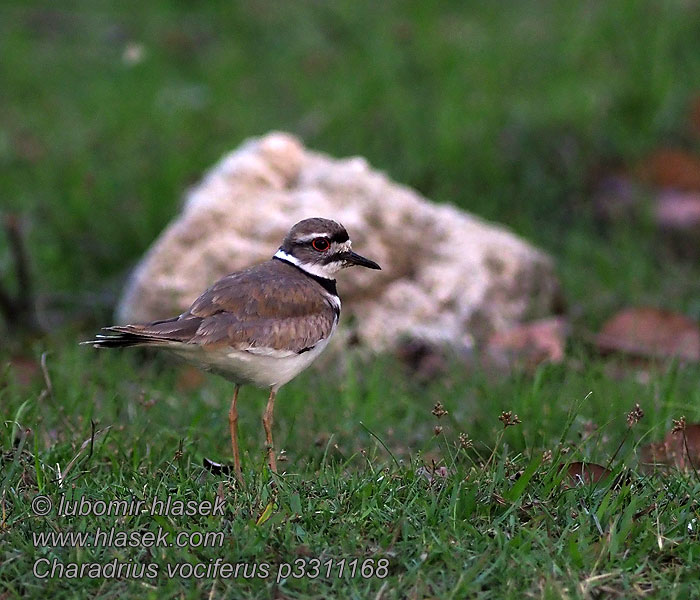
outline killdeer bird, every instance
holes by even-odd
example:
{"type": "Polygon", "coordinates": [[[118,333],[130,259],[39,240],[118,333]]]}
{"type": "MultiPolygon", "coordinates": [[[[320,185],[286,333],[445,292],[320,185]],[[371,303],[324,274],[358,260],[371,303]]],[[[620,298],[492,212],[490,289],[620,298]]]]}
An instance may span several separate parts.
{"type": "Polygon", "coordinates": [[[277,471],[272,432],[274,401],[279,388],[309,366],[326,347],[338,323],[341,305],[333,275],[341,269],[356,265],[380,270],[378,264],[353,252],[347,230],[340,224],[329,219],[311,218],[299,222],[291,228],[271,260],[223,277],[197,298],[187,311],[176,317],[151,323],[105,327],[107,333],[85,343],[98,348],[117,348],[133,346],[148,346],[166,349],[204,370],[216,373],[232,381],[235,385],[229,412],[229,425],[236,478],[243,483],[237,434],[237,402],[240,386],[246,384],[271,389],[262,421],[266,437],[268,464],[273,472],[277,471]]]}

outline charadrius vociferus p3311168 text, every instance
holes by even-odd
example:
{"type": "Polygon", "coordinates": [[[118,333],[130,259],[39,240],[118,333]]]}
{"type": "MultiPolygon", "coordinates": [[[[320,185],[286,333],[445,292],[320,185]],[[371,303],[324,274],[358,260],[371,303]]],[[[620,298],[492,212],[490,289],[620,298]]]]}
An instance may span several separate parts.
{"type": "Polygon", "coordinates": [[[340,224],[329,219],[313,218],[301,221],[292,227],[271,260],[223,277],[197,298],[187,311],[176,317],[151,323],[106,327],[107,333],[85,343],[100,348],[147,346],[166,349],[204,370],[214,372],[234,382],[235,386],[229,412],[229,424],[236,477],[243,482],[237,436],[237,400],[240,386],[248,384],[271,389],[263,418],[269,465],[273,472],[277,471],[272,432],[274,402],[277,390],[310,365],[326,346],[337,326],[341,307],[334,276],[341,269],[355,265],[376,269],[380,268],[378,264],[353,252],[347,230],[340,224]]]}

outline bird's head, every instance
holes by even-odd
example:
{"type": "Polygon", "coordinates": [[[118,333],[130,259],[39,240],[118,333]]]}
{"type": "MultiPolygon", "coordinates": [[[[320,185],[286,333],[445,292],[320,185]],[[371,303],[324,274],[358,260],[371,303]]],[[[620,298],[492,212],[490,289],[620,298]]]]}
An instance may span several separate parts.
{"type": "Polygon", "coordinates": [[[381,269],[378,264],[352,251],[351,244],[347,231],[342,225],[332,220],[320,218],[309,218],[301,221],[294,225],[284,239],[275,257],[293,264],[311,274],[323,278],[332,279],[334,274],[344,268],[357,265],[373,269],[381,269]]]}

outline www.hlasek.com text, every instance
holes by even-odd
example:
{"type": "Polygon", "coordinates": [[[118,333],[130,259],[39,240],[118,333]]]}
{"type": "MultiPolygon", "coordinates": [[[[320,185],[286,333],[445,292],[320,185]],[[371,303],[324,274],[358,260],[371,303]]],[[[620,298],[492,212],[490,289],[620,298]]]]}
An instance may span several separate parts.
{"type": "Polygon", "coordinates": [[[99,527],[94,531],[62,531],[32,532],[33,543],[35,547],[103,547],[126,548],[152,548],[175,547],[180,548],[223,547],[225,538],[223,531],[189,531],[171,532],[159,527],[154,531],[123,530],[115,526],[103,529],[99,527]]]}

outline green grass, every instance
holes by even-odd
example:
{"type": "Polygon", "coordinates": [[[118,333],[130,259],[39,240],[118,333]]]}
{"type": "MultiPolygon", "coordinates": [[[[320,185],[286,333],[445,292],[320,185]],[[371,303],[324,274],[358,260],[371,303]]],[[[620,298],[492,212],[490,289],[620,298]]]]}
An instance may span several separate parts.
{"type": "MultiPolygon", "coordinates": [[[[650,370],[594,355],[580,340],[620,305],[653,304],[700,318],[700,269],[696,260],[680,259],[645,218],[597,227],[590,204],[598,173],[614,167],[632,170],[653,150],[670,144],[697,153],[699,144],[688,129],[688,111],[700,80],[700,13],[693,3],[617,1],[593,3],[535,2],[294,2],[65,2],[59,5],[8,0],[0,8],[0,190],[1,209],[23,217],[42,323],[54,332],[30,339],[0,324],[0,597],[182,597],[505,598],[692,597],[698,594],[698,477],[694,474],[645,475],[638,467],[639,445],[662,438],[676,417],[700,421],[699,366],[662,365],[650,370]],[[565,364],[499,375],[454,362],[444,377],[423,384],[390,357],[352,357],[346,365],[305,373],[282,389],[276,410],[275,441],[286,451],[285,476],[272,477],[263,464],[262,391],[243,389],[240,408],[246,487],[201,469],[203,457],[226,462],[230,454],[226,417],[231,385],[212,376],[194,387],[169,362],[137,352],[97,352],[76,344],[108,321],[125,274],[177,211],[181,195],[216,160],[247,137],[276,129],[292,131],[312,147],[339,156],[363,154],[372,164],[437,201],[451,203],[505,224],[555,256],[575,331],[565,364]],[[38,494],[105,500],[172,496],[192,500],[226,498],[224,517],[37,517],[30,502],[38,494]],[[33,545],[35,532],[89,531],[116,525],[128,531],[221,531],[223,548],[59,548],[33,545]],[[160,564],[157,581],[36,579],[31,566],[40,558],[82,563],[118,560],[160,564]],[[389,578],[333,577],[273,580],[278,565],[312,557],[328,561],[389,559],[389,578]],[[270,580],[163,577],[166,563],[208,564],[218,558],[235,563],[270,563],[270,580]],[[569,489],[562,483],[561,462],[584,460],[611,466],[620,479],[569,489]],[[122,55],[130,42],[143,45],[144,61],[128,66],[122,55]],[[637,401],[647,415],[630,431],[624,417],[637,401]],[[504,430],[497,416],[511,409],[523,423],[504,430]],[[438,421],[430,412],[439,400],[450,413],[438,421]],[[434,465],[447,468],[447,477],[425,478],[434,465]],[[475,447],[459,449],[459,433],[468,434],[475,447]]],[[[0,235],[0,282],[14,288],[6,239],[0,235]]],[[[642,204],[654,190],[641,189],[642,204]]]]}
{"type": "Polygon", "coordinates": [[[226,597],[369,597],[400,598],[481,596],[486,598],[557,597],[583,598],[614,593],[627,597],[690,597],[700,591],[697,575],[700,480],[692,474],[644,475],[638,468],[638,445],[660,437],[675,417],[700,418],[696,369],[667,368],[655,374],[653,386],[640,384],[632,373],[617,381],[605,374],[606,365],[589,356],[585,372],[562,366],[541,368],[533,378],[515,374],[492,381],[486,372],[454,369],[443,378],[423,387],[409,381],[401,367],[387,360],[361,366],[356,357],[336,379],[308,372],[281,390],[276,415],[276,442],[286,450],[285,475],[273,478],[264,466],[263,436],[260,420],[265,393],[244,387],[241,398],[241,428],[246,488],[241,490],[230,476],[212,474],[201,467],[203,457],[226,461],[230,455],[226,414],[231,385],[212,376],[196,389],[183,389],[178,370],[159,360],[144,363],[135,353],[103,352],[53,341],[46,362],[52,392],[46,395],[42,378],[21,386],[10,371],[4,375],[1,401],[11,416],[1,430],[3,504],[1,588],[7,599],[24,595],[61,598],[81,596],[120,597],[226,597]],[[29,505],[38,492],[53,498],[112,500],[166,498],[200,501],[224,497],[224,516],[154,517],[149,515],[89,517],[34,516],[29,505]],[[147,549],[34,547],[33,532],[91,532],[116,526],[126,531],[223,531],[223,546],[147,549]],[[161,575],[157,580],[36,579],[31,573],[35,560],[45,558],[66,563],[158,563],[161,575]],[[274,581],[280,565],[304,558],[323,561],[388,559],[388,579],[328,576],[274,581]],[[168,578],[167,563],[210,564],[218,558],[233,563],[268,563],[270,579],[168,578]],[[609,465],[619,479],[569,489],[560,465],[579,459],[609,465]],[[628,432],[624,413],[638,401],[645,411],[645,418],[628,432]],[[497,416],[507,409],[519,414],[522,424],[504,429],[497,416]],[[450,413],[438,420],[430,411],[438,400],[450,413]],[[468,433],[474,448],[459,448],[459,433],[468,433]],[[447,476],[425,477],[436,466],[447,468],[447,476]],[[439,422],[443,429],[437,437],[432,429],[439,422]],[[599,426],[591,436],[589,420],[599,426]],[[541,459],[549,449],[552,462],[541,459]]]}

